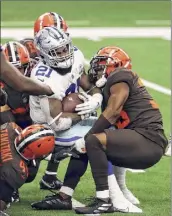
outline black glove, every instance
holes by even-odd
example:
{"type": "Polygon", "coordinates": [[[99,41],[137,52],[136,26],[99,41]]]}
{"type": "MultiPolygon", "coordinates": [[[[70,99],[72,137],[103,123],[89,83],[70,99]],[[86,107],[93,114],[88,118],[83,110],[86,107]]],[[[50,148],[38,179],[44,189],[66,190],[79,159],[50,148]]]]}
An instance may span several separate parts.
{"type": "Polygon", "coordinates": [[[70,146],[58,146],[56,145],[52,154],[51,160],[53,160],[55,164],[56,163],[60,163],[58,162],[68,157],[80,158],[79,157],[79,156],[77,152],[74,147],[74,145],[70,146]]]}
{"type": "Polygon", "coordinates": [[[7,94],[1,87],[0,89],[0,106],[4,106],[7,102],[7,98],[8,98],[7,94]]]}

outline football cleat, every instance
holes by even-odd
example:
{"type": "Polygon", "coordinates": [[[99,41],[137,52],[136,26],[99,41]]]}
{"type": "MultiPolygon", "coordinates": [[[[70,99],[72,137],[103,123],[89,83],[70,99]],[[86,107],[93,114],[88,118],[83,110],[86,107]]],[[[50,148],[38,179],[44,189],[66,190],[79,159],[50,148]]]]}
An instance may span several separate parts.
{"type": "Polygon", "coordinates": [[[54,194],[56,195],[48,196],[43,200],[38,202],[36,202],[32,203],[31,206],[33,209],[42,210],[72,210],[72,203],[71,198],[65,199],[61,198],[63,197],[58,194],[54,194]]]}
{"type": "Polygon", "coordinates": [[[15,190],[12,195],[12,199],[11,197],[12,202],[20,202],[20,200],[19,191],[17,190],[15,190]]]}
{"type": "Polygon", "coordinates": [[[43,177],[40,182],[39,185],[40,183],[40,189],[45,190],[51,190],[49,189],[54,190],[58,190],[62,187],[63,183],[56,177],[51,181],[44,180],[46,179],[43,177]]]}
{"type": "Polygon", "coordinates": [[[78,214],[92,215],[95,214],[93,215],[98,215],[104,213],[110,213],[114,212],[113,206],[109,198],[106,202],[106,200],[103,200],[98,198],[94,198],[93,202],[87,206],[85,207],[77,207],[74,209],[77,215],[78,214]]]}

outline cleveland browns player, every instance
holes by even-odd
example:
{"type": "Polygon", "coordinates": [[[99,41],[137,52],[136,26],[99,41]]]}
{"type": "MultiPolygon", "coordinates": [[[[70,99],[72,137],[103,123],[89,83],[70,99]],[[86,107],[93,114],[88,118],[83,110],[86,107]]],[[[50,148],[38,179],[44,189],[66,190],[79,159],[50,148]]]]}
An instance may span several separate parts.
{"type": "Polygon", "coordinates": [[[29,176],[28,167],[31,162],[37,158],[41,159],[51,153],[54,147],[55,140],[53,131],[49,128],[45,127],[41,125],[33,125],[28,127],[22,131],[20,127],[13,122],[1,124],[0,129],[1,130],[0,137],[1,140],[0,145],[1,152],[0,150],[0,210],[1,215],[6,214],[2,212],[6,209],[6,205],[11,202],[11,198],[13,191],[21,187],[29,176]]]}
{"type": "MultiPolygon", "coordinates": [[[[30,79],[24,76],[12,65],[11,65],[5,57],[4,53],[3,52],[2,46],[0,46],[0,55],[1,59],[0,60],[1,64],[0,73],[0,80],[4,81],[5,82],[10,86],[16,90],[21,92],[25,92],[34,95],[47,95],[51,96],[53,93],[49,86],[36,81],[30,79]]],[[[2,91],[1,92],[2,94],[2,91]]]]}
{"type": "Polygon", "coordinates": [[[87,134],[83,140],[78,141],[77,146],[83,146],[85,140],[85,145],[96,187],[96,197],[92,204],[85,207],[75,209],[77,214],[109,213],[113,205],[109,197],[109,191],[107,174],[108,160],[114,165],[134,169],[145,169],[151,167],[159,161],[163,155],[168,142],[164,132],[162,118],[160,111],[157,104],[148,92],[137,74],[130,70],[125,68],[129,62],[127,62],[123,59],[121,49],[114,46],[108,46],[100,49],[90,62],[89,76],[91,81],[97,86],[103,88],[103,95],[104,97],[102,109],[102,113],[92,128],[87,134]],[[117,130],[113,130],[113,126],[117,128],[117,130]]]}

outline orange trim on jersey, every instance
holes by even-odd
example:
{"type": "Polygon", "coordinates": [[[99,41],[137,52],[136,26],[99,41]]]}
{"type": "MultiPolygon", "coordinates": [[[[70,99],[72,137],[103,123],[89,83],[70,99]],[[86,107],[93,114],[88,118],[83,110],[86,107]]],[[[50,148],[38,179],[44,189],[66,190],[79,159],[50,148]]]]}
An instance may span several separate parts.
{"type": "Polygon", "coordinates": [[[14,110],[12,110],[13,115],[14,114],[23,114],[27,112],[26,108],[18,108],[14,110]]]}

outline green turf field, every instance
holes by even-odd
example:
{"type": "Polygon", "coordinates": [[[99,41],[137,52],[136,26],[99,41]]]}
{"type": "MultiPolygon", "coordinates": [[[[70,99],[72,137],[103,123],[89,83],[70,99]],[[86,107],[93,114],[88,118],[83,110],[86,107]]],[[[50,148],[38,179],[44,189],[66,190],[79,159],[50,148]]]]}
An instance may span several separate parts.
{"type": "MultiPolygon", "coordinates": [[[[2,25],[8,27],[30,27],[36,17],[47,11],[54,11],[58,12],[68,20],[71,27],[78,27],[82,26],[87,27],[95,26],[100,27],[117,27],[156,26],[154,27],[163,26],[167,27],[169,25],[168,20],[170,20],[170,2],[107,2],[103,1],[99,2],[92,2],[88,1],[80,2],[67,1],[49,2],[38,2],[34,1],[28,2],[12,2],[8,1],[2,3],[2,25]],[[139,24],[138,20],[144,21],[139,24]],[[20,22],[25,20],[24,24],[20,22]]],[[[84,54],[86,59],[90,59],[95,52],[101,47],[107,45],[116,45],[125,49],[127,53],[131,56],[133,64],[133,69],[144,79],[168,88],[170,88],[170,41],[159,38],[108,38],[98,41],[94,41],[81,38],[74,38],[73,41],[75,45],[79,47],[84,54]]],[[[136,174],[128,173],[127,178],[128,186],[141,201],[141,206],[145,216],[166,216],[170,215],[170,158],[164,158],[156,166],[148,170],[142,174],[136,174]]],[[[21,189],[21,203],[12,205],[8,212],[11,216],[32,216],[36,215],[47,216],[55,215],[66,216],[73,216],[74,212],[40,211],[33,211],[30,207],[30,203],[34,201],[39,200],[49,193],[40,191],[38,183],[45,169],[46,162],[43,162],[37,178],[33,183],[24,185],[21,189]]],[[[159,105],[163,116],[165,132],[168,136],[170,132],[170,96],[156,91],[150,88],[148,89],[159,105]]],[[[86,203],[86,198],[94,195],[94,185],[89,168],[76,190],[74,197],[81,202],[86,203]]],[[[63,179],[68,160],[62,162],[59,171],[60,178],[63,179]]],[[[4,43],[7,39],[1,41],[4,43]]],[[[117,213],[114,215],[123,215],[117,213]]]]}

